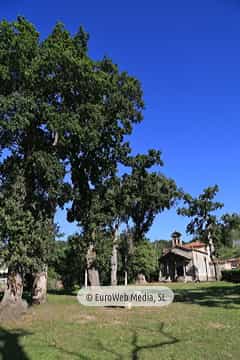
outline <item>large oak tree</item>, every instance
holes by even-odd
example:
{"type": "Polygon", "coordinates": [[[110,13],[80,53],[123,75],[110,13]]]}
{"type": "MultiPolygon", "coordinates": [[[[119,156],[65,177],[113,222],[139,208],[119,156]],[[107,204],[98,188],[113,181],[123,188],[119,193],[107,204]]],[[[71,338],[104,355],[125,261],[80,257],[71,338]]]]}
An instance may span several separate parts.
{"type": "MultiPolygon", "coordinates": [[[[93,200],[97,192],[96,188],[104,181],[115,174],[118,162],[125,158],[131,149],[124,136],[131,134],[133,125],[141,121],[143,104],[141,87],[138,81],[124,72],[120,72],[117,66],[108,58],[96,61],[88,56],[88,36],[81,27],[76,35],[71,35],[59,22],[45,40],[41,41],[38,33],[32,24],[22,17],[18,17],[16,22],[1,21],[0,27],[0,146],[1,164],[0,168],[1,184],[4,188],[6,181],[12,181],[12,187],[18,179],[12,175],[15,162],[19,164],[24,189],[21,208],[26,215],[30,214],[36,227],[41,223],[51,224],[51,233],[54,237],[54,216],[58,205],[62,206],[71,199],[72,205],[68,215],[69,220],[76,220],[88,236],[92,236],[91,230],[96,220],[90,216],[94,207],[93,200]]],[[[31,241],[26,237],[25,248],[32,247],[31,241]]],[[[41,251],[32,254],[32,258],[41,256],[41,251]]],[[[10,228],[6,227],[3,231],[8,232],[7,237],[11,236],[10,228]]],[[[11,259],[5,256],[5,261],[12,267],[11,259]]],[[[9,192],[4,191],[4,196],[11,196],[11,186],[9,192]]],[[[44,248],[48,245],[43,241],[39,246],[44,248]]],[[[43,256],[42,263],[48,262],[43,256]]],[[[5,239],[1,237],[1,242],[6,243],[5,239]]],[[[38,267],[33,270],[39,272],[38,267]]],[[[20,256],[17,262],[21,262],[20,256]]]]}

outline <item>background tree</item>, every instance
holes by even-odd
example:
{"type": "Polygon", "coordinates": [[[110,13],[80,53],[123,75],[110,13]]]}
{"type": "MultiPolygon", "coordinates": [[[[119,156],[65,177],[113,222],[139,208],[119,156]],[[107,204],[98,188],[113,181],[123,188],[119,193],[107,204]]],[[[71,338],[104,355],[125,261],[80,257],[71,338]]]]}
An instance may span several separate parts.
{"type": "Polygon", "coordinates": [[[148,155],[138,155],[134,157],[129,157],[127,164],[131,167],[131,173],[124,176],[124,185],[127,207],[127,212],[132,222],[134,242],[140,241],[150,229],[156,216],[163,211],[171,208],[179,194],[175,182],[159,172],[151,172],[150,169],[154,166],[162,166],[163,164],[160,156],[160,152],[155,150],[149,150],[148,155]]]}
{"type": "Polygon", "coordinates": [[[75,285],[84,285],[85,278],[84,277],[86,266],[86,256],[88,245],[85,239],[82,235],[76,233],[76,234],[68,237],[66,250],[65,251],[65,255],[63,259],[61,271],[61,276],[65,289],[72,290],[75,285]]]}
{"type": "Polygon", "coordinates": [[[232,213],[234,214],[225,214],[221,217],[220,221],[220,225],[219,225],[221,233],[221,241],[220,246],[218,250],[218,256],[221,258],[227,258],[236,257],[240,256],[240,248],[238,242],[240,242],[240,215],[236,213],[232,213]]]}
{"type": "Polygon", "coordinates": [[[125,162],[126,166],[130,167],[130,174],[123,174],[122,187],[124,203],[125,218],[127,230],[125,238],[123,237],[124,244],[121,247],[121,251],[125,253],[125,283],[126,285],[127,270],[128,266],[127,261],[132,257],[134,249],[138,242],[144,239],[146,234],[151,227],[156,216],[163,211],[170,208],[174,203],[179,194],[179,192],[174,181],[169,179],[159,172],[152,172],[151,169],[154,165],[156,167],[164,165],[160,156],[160,152],[155,150],[149,150],[148,154],[145,155],[129,156],[125,162]],[[131,249],[127,249],[128,245],[131,249]]]}
{"type": "MultiPolygon", "coordinates": [[[[71,291],[76,286],[85,286],[86,255],[89,245],[83,235],[77,233],[68,237],[67,241],[56,242],[54,259],[50,265],[55,273],[63,282],[65,289],[71,291]]],[[[112,235],[105,233],[97,233],[96,238],[95,249],[97,254],[95,267],[99,270],[99,274],[102,284],[108,285],[110,277],[111,271],[110,261],[112,249],[112,235]]]]}
{"type": "Polygon", "coordinates": [[[240,240],[240,214],[234,213],[232,214],[225,214],[221,217],[222,229],[222,242],[224,246],[228,247],[232,247],[233,245],[233,241],[236,240],[240,240]]]}
{"type": "Polygon", "coordinates": [[[96,265],[99,271],[99,275],[101,280],[101,284],[104,285],[109,285],[110,279],[111,279],[112,267],[111,261],[113,244],[112,239],[112,233],[106,232],[102,232],[97,234],[96,249],[97,256],[96,259],[96,265]]]}
{"type": "Polygon", "coordinates": [[[166,249],[171,248],[172,244],[172,241],[170,240],[156,240],[150,243],[153,249],[155,266],[155,271],[152,275],[152,280],[157,281],[161,278],[160,265],[160,259],[163,254],[165,248],[166,249]]]}
{"type": "MultiPolygon", "coordinates": [[[[210,255],[212,259],[215,267],[214,257],[216,254],[216,249],[219,248],[219,244],[221,240],[221,231],[217,217],[215,214],[216,210],[223,208],[223,204],[214,200],[215,197],[219,189],[217,185],[204,189],[202,193],[196,198],[194,198],[188,194],[184,194],[184,201],[185,207],[179,208],[178,210],[178,214],[192,218],[186,229],[187,233],[194,235],[198,237],[204,242],[209,245],[210,251],[210,255]]],[[[215,274],[217,278],[216,266],[215,269],[215,274]]]]}
{"type": "MultiPolygon", "coordinates": [[[[75,113],[69,122],[67,130],[65,158],[69,161],[72,187],[72,206],[68,210],[68,221],[77,221],[82,232],[89,243],[96,245],[96,232],[100,231],[104,225],[112,228],[116,238],[118,218],[113,210],[114,206],[113,201],[108,212],[102,209],[102,202],[109,202],[110,191],[106,192],[106,184],[112,186],[109,181],[113,182],[119,165],[125,160],[130,151],[129,143],[125,139],[125,135],[131,135],[133,124],[140,122],[142,118],[141,111],[143,107],[142,94],[139,82],[124,72],[120,72],[110,59],[105,58],[98,62],[91,61],[86,54],[77,62],[78,71],[62,99],[67,98],[71,105],[70,111],[75,113]]],[[[116,282],[116,265],[113,256],[112,265],[115,269],[112,273],[112,282],[116,282]]],[[[61,139],[61,129],[58,129],[59,137],[61,139]]],[[[115,254],[116,246],[113,251],[115,254]]]]}
{"type": "Polygon", "coordinates": [[[240,247],[235,247],[221,246],[218,250],[218,256],[220,259],[224,259],[235,258],[240,257],[240,247]]]}
{"type": "Polygon", "coordinates": [[[130,278],[132,281],[136,280],[138,274],[143,274],[146,278],[147,281],[150,281],[154,276],[156,272],[156,268],[157,266],[154,249],[152,245],[148,240],[144,239],[140,241],[135,245],[135,247],[134,252],[132,257],[131,260],[129,268],[130,268],[130,278]]]}
{"type": "MultiPolygon", "coordinates": [[[[55,241],[54,244],[52,251],[51,258],[49,261],[48,266],[48,289],[49,289],[53,290],[57,288],[57,282],[60,281],[64,284],[64,280],[66,275],[66,271],[69,266],[70,265],[65,265],[67,264],[67,260],[68,241],[62,240],[58,239],[60,240],[55,241]]],[[[62,234],[59,234],[60,238],[62,234]]],[[[65,287],[68,288],[68,286],[65,287]]]]}
{"type": "Polygon", "coordinates": [[[101,208],[101,212],[104,218],[103,223],[106,231],[111,234],[112,244],[111,267],[111,285],[113,286],[117,285],[118,281],[117,275],[118,273],[118,250],[120,239],[120,227],[123,223],[128,221],[128,217],[126,204],[125,193],[123,178],[115,176],[106,181],[104,185],[105,190],[102,197],[101,202],[102,206],[101,208]]]}
{"type": "MultiPolygon", "coordinates": [[[[159,281],[159,272],[160,266],[159,261],[163,251],[163,249],[171,247],[171,241],[162,240],[158,240],[151,242],[146,238],[134,244],[130,241],[132,240],[132,235],[129,236],[128,232],[126,231],[121,234],[119,248],[120,259],[119,264],[120,264],[119,269],[120,275],[123,280],[125,280],[125,276],[121,276],[123,275],[127,269],[128,279],[131,282],[137,281],[136,280],[137,275],[141,273],[145,276],[148,281],[159,281]]],[[[124,281],[127,286],[127,282],[124,281]]]]}
{"type": "Polygon", "coordinates": [[[218,239],[218,230],[219,230],[217,217],[215,214],[216,210],[220,209],[224,206],[222,203],[214,201],[214,198],[219,190],[217,185],[214,186],[204,189],[202,193],[196,198],[194,198],[188,194],[184,194],[184,201],[185,207],[179,208],[178,210],[178,214],[192,218],[190,222],[187,226],[187,233],[200,237],[201,240],[207,243],[212,240],[217,248],[218,239]]]}
{"type": "Polygon", "coordinates": [[[127,227],[120,235],[119,247],[120,267],[120,274],[124,272],[124,283],[126,287],[128,284],[128,280],[132,280],[128,278],[129,270],[131,274],[130,266],[131,268],[131,262],[134,252],[133,231],[128,225],[127,227]]]}

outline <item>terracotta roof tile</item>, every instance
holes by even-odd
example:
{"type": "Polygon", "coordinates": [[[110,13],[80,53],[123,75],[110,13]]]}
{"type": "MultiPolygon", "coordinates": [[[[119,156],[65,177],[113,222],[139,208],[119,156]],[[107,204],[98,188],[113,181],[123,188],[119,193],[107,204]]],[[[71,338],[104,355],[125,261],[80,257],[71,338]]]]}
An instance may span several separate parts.
{"type": "Polygon", "coordinates": [[[196,241],[194,242],[182,245],[182,247],[189,249],[200,248],[204,247],[205,249],[206,245],[206,244],[202,242],[198,241],[196,241]]]}

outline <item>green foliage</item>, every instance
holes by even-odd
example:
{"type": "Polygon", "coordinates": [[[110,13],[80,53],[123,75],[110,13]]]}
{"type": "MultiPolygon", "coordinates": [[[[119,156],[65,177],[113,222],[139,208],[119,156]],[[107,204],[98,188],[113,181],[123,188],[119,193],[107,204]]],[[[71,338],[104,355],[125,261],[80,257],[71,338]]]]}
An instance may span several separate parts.
{"type": "Polygon", "coordinates": [[[224,259],[232,258],[236,257],[240,257],[240,248],[238,247],[231,247],[221,246],[218,251],[218,254],[219,258],[224,259]]]}
{"type": "MultiPolygon", "coordinates": [[[[14,180],[13,167],[17,164],[21,168],[25,191],[21,206],[23,214],[13,214],[12,221],[19,217],[24,224],[19,225],[17,229],[28,229],[27,222],[36,229],[43,229],[52,223],[57,206],[62,206],[72,198],[72,205],[68,215],[69,220],[77,220],[90,238],[97,224],[97,214],[102,215],[97,210],[100,202],[98,186],[116,172],[118,162],[122,161],[130,151],[129,145],[124,139],[125,135],[131,134],[133,125],[142,119],[141,111],[143,107],[142,92],[139,82],[125,72],[120,72],[110,59],[104,58],[99,61],[92,60],[88,55],[88,35],[81,26],[75,37],[71,35],[60,22],[56,25],[52,32],[45,40],[41,41],[38,33],[32,24],[22,17],[13,22],[1,21],[0,29],[0,154],[8,155],[1,158],[0,169],[0,176],[3,186],[10,178],[14,180]],[[70,171],[71,178],[68,184],[64,181],[67,171],[70,171]]],[[[7,249],[5,237],[11,238],[11,245],[22,242],[14,236],[10,225],[5,225],[5,219],[2,223],[4,235],[3,245],[7,249]]],[[[30,255],[43,263],[47,258],[43,253],[45,248],[49,250],[49,245],[45,242],[37,242],[38,251],[30,255]]],[[[30,249],[34,237],[25,236],[25,248],[30,249]]],[[[20,261],[22,257],[15,248],[14,253],[18,260],[10,256],[6,257],[8,261],[20,261]]],[[[51,224],[49,235],[51,239],[54,235],[54,226],[51,224]]],[[[28,257],[28,250],[21,251],[28,257]]],[[[23,260],[31,262],[31,258],[23,260]]],[[[11,205],[12,212],[15,205],[11,205]]],[[[10,197],[6,191],[5,196],[10,197]]]]}
{"type": "Polygon", "coordinates": [[[151,281],[158,281],[159,277],[160,261],[160,259],[163,254],[164,249],[171,248],[172,246],[172,241],[170,240],[157,240],[153,242],[150,242],[151,247],[152,247],[154,252],[155,268],[155,272],[152,274],[151,281]]]}
{"type": "Polygon", "coordinates": [[[169,179],[159,172],[151,172],[150,170],[152,166],[163,165],[160,155],[160,152],[155,150],[149,150],[148,155],[138,155],[134,157],[129,157],[127,163],[131,168],[131,174],[125,174],[123,179],[125,195],[126,211],[133,224],[133,237],[135,242],[143,239],[145,235],[151,227],[156,216],[158,214],[166,209],[170,209],[179,195],[179,192],[174,181],[169,179]]]}
{"type": "Polygon", "coordinates": [[[57,281],[59,281],[61,279],[58,273],[56,273],[55,269],[52,267],[48,267],[48,275],[47,284],[48,290],[56,290],[57,288],[57,281]]]}
{"type": "Polygon", "coordinates": [[[235,213],[231,214],[224,214],[221,218],[222,239],[223,246],[232,247],[233,243],[233,240],[239,240],[240,238],[240,214],[235,213]]]}
{"type": "Polygon", "coordinates": [[[146,240],[142,240],[135,246],[133,254],[131,258],[129,269],[129,273],[130,277],[132,280],[136,279],[137,274],[141,273],[145,275],[147,280],[150,280],[156,271],[156,268],[158,268],[158,263],[156,259],[154,248],[150,242],[146,240]]]}
{"type": "Polygon", "coordinates": [[[109,285],[111,277],[111,266],[112,244],[112,234],[108,233],[98,233],[97,236],[96,246],[95,248],[97,256],[96,259],[96,268],[98,269],[101,282],[101,285],[109,285]]]}
{"type": "MultiPolygon", "coordinates": [[[[84,276],[86,268],[86,256],[88,248],[88,240],[81,234],[75,234],[70,236],[66,242],[61,242],[57,241],[55,247],[55,254],[54,259],[51,265],[55,272],[61,279],[67,289],[73,288],[76,285],[84,285],[84,276]]],[[[112,245],[112,240],[110,234],[97,233],[96,236],[95,248],[97,255],[94,265],[99,271],[101,282],[103,284],[109,284],[110,278],[110,261],[112,245]]]]}
{"type": "Polygon", "coordinates": [[[203,241],[207,243],[210,235],[216,246],[219,242],[219,238],[221,235],[220,227],[215,214],[215,211],[222,208],[223,204],[219,202],[213,201],[216,195],[219,190],[217,185],[214,186],[206,188],[197,198],[193,198],[190,194],[185,194],[183,197],[185,207],[178,209],[178,214],[192,218],[190,222],[187,226],[187,233],[194,235],[198,237],[203,241]]]}
{"type": "Polygon", "coordinates": [[[47,85],[51,69],[51,65],[46,58],[46,53],[53,54],[55,50],[39,42],[39,35],[32,24],[22,17],[18,17],[17,21],[10,23],[3,20],[0,25],[0,155],[5,155],[0,158],[1,212],[1,255],[10,268],[14,268],[31,271],[41,270],[48,262],[51,255],[52,242],[55,236],[55,228],[53,220],[57,205],[62,206],[68,196],[67,186],[64,182],[65,169],[58,150],[53,144],[53,130],[59,122],[59,109],[57,103],[53,99],[57,96],[53,89],[47,85]],[[44,66],[48,67],[48,71],[43,70],[44,66]]]}
{"type": "Polygon", "coordinates": [[[20,172],[18,175],[16,174],[15,182],[10,184],[6,183],[1,187],[0,204],[0,243],[1,257],[10,270],[18,271],[22,274],[25,274],[30,271],[32,272],[41,270],[48,260],[50,256],[51,248],[53,245],[53,235],[54,231],[52,223],[48,221],[41,216],[36,222],[36,220],[30,211],[25,209],[25,201],[26,192],[24,184],[24,179],[20,172]]]}
{"type": "Polygon", "coordinates": [[[88,245],[84,237],[78,234],[74,234],[68,238],[67,245],[65,252],[65,256],[60,264],[62,265],[60,274],[64,284],[65,288],[73,288],[74,285],[80,285],[84,284],[84,274],[86,266],[86,257],[88,245]]]}
{"type": "MultiPolygon", "coordinates": [[[[4,258],[10,267],[20,267],[34,271],[48,263],[62,277],[66,285],[70,287],[75,283],[82,283],[86,260],[85,256],[90,242],[94,243],[98,253],[97,264],[105,283],[109,275],[110,257],[110,242],[101,235],[106,233],[109,240],[113,232],[123,223],[133,225],[133,239],[135,243],[141,240],[150,228],[157,214],[171,207],[179,195],[175,182],[159,172],[150,172],[151,167],[163,165],[159,151],[150,150],[147,155],[131,156],[131,147],[126,139],[132,132],[134,125],[141,122],[143,109],[142,90],[139,81],[125,72],[121,72],[111,59],[105,57],[98,61],[91,59],[88,53],[88,35],[82,27],[73,37],[61,23],[57,23],[52,32],[45,40],[41,41],[38,33],[32,24],[22,17],[13,22],[1,21],[0,26],[0,183],[1,188],[0,233],[0,248],[4,258]],[[55,244],[55,251],[52,250],[56,229],[54,225],[54,216],[58,206],[62,207],[71,200],[68,212],[68,221],[78,221],[81,233],[70,237],[66,245],[55,244]],[[120,179],[116,175],[120,164],[130,167],[131,171],[120,179]]],[[[150,275],[151,264],[146,271],[150,275]]]]}
{"type": "Polygon", "coordinates": [[[155,241],[151,243],[155,250],[158,258],[161,257],[162,254],[164,249],[169,248],[172,246],[172,241],[170,240],[155,240],[155,241]]]}
{"type": "Polygon", "coordinates": [[[55,241],[54,244],[52,251],[51,257],[49,261],[49,268],[51,268],[58,276],[58,277],[62,276],[64,270],[66,270],[65,268],[66,254],[68,246],[68,242],[67,241],[57,240],[59,241],[55,241]]]}

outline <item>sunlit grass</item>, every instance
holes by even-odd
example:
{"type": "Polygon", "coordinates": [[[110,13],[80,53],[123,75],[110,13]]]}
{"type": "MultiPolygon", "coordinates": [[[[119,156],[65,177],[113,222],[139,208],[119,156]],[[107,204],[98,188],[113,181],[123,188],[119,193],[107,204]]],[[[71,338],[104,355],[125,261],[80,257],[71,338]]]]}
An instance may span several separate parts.
{"type": "Polygon", "coordinates": [[[160,308],[135,308],[131,310],[116,308],[90,308],[79,305],[75,296],[50,294],[46,305],[31,308],[25,317],[13,323],[1,323],[0,340],[0,359],[31,359],[35,360],[68,359],[124,359],[148,359],[179,359],[200,360],[239,359],[240,349],[240,286],[235,284],[221,282],[217,283],[177,284],[168,285],[175,291],[176,301],[168,307],[160,308]]]}

